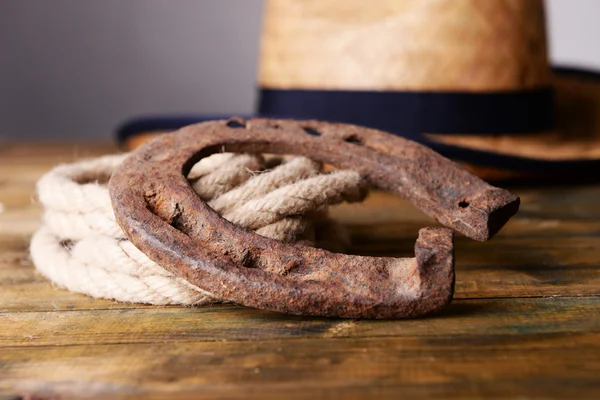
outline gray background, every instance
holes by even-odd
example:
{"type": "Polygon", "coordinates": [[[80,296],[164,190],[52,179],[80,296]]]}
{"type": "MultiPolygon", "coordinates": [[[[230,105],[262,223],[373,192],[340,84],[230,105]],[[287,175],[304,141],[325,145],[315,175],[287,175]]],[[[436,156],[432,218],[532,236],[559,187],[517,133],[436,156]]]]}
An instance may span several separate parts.
{"type": "MultiPolygon", "coordinates": [[[[156,113],[206,113],[245,114],[254,109],[256,69],[262,0],[0,0],[0,140],[65,139],[110,139],[118,125],[131,117],[156,113]]],[[[566,63],[600,69],[600,0],[547,0],[551,58],[555,62],[566,63]]]]}

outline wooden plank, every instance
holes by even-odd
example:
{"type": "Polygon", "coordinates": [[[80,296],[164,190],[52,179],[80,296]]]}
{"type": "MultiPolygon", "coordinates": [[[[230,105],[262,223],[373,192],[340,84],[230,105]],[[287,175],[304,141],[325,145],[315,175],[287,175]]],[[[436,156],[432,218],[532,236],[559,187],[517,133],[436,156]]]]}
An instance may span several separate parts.
{"type": "Polygon", "coordinates": [[[53,140],[45,141],[42,140],[33,142],[0,142],[0,165],[5,160],[27,160],[27,165],[38,160],[57,159],[61,162],[68,162],[77,159],[102,155],[119,151],[114,143],[107,141],[83,141],[79,142],[71,141],[64,141],[64,142],[53,140]]]}
{"type": "Polygon", "coordinates": [[[535,219],[562,220],[581,220],[596,219],[600,218],[600,204],[597,202],[600,197],[600,185],[586,185],[582,186],[567,186],[532,188],[516,188],[515,191],[522,196],[522,205],[519,212],[520,218],[535,219]]]}
{"type": "Polygon", "coordinates": [[[599,333],[564,333],[557,334],[524,333],[520,335],[406,336],[402,337],[280,340],[253,342],[202,342],[180,343],[169,341],[158,344],[133,344],[54,346],[8,349],[0,353],[0,388],[8,394],[41,393],[58,395],[62,398],[234,398],[238,399],[305,398],[412,398],[416,397],[451,398],[566,398],[591,399],[600,396],[598,373],[600,369],[599,333]]]}
{"type": "Polygon", "coordinates": [[[109,143],[63,144],[49,142],[51,143],[22,143],[0,144],[0,202],[4,211],[15,209],[29,209],[33,202],[36,182],[43,174],[58,164],[72,162],[85,158],[99,156],[104,154],[117,152],[115,146],[109,143]]]}
{"type": "Polygon", "coordinates": [[[397,321],[344,320],[327,318],[305,318],[240,307],[223,305],[199,308],[156,307],[144,310],[139,309],[0,313],[4,326],[0,333],[0,347],[59,346],[63,345],[133,343],[162,343],[166,340],[179,342],[200,341],[256,341],[304,337],[313,338],[342,337],[435,336],[442,332],[446,336],[483,335],[518,335],[523,333],[550,334],[565,332],[600,332],[600,319],[596,317],[600,305],[600,297],[585,297],[580,298],[465,300],[455,301],[445,313],[431,318],[397,321]]]}

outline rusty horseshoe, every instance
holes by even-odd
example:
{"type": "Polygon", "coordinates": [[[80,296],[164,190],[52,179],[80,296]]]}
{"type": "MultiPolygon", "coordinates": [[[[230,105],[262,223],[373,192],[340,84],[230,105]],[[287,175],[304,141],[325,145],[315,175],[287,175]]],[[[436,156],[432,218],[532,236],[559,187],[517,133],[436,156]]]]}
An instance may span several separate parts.
{"type": "Polygon", "coordinates": [[[256,119],[232,119],[199,123],[155,138],[134,151],[115,172],[109,182],[110,195],[117,220],[129,239],[153,260],[193,284],[219,298],[252,307],[295,314],[361,318],[401,318],[421,316],[439,311],[451,301],[454,283],[453,231],[445,228],[425,228],[420,231],[415,247],[415,258],[367,257],[333,253],[316,248],[281,243],[245,230],[223,219],[194,194],[185,177],[193,165],[202,158],[217,152],[287,153],[301,155],[342,168],[356,170],[373,185],[404,197],[441,223],[476,240],[488,240],[518,211],[519,198],[505,190],[491,186],[454,163],[422,145],[384,132],[351,125],[308,121],[256,119]]]}

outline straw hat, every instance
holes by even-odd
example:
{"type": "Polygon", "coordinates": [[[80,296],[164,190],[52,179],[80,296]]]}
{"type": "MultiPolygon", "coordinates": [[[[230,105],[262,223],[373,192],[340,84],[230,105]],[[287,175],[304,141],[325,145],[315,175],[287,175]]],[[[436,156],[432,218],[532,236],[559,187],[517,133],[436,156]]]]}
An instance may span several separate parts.
{"type": "MultiPolygon", "coordinates": [[[[347,122],[381,129],[426,144],[442,154],[463,163],[483,177],[502,179],[586,176],[600,166],[600,74],[573,68],[555,68],[549,65],[543,0],[381,0],[374,2],[359,0],[270,0],[266,4],[261,46],[259,76],[260,96],[258,114],[262,116],[347,122]]],[[[141,118],[124,125],[119,133],[122,140],[142,132],[176,129],[184,125],[209,118],[205,116],[141,118]]]]}

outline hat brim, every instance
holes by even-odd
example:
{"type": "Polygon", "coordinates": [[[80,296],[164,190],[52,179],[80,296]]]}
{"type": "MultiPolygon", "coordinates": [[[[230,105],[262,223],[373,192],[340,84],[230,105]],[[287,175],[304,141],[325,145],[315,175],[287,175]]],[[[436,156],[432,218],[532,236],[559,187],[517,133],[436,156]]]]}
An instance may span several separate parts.
{"type": "MultiPolygon", "coordinates": [[[[577,68],[556,67],[554,91],[556,111],[556,129],[535,133],[520,134],[516,133],[504,134],[496,132],[492,134],[432,134],[422,133],[390,132],[425,145],[445,156],[465,165],[474,172],[486,179],[493,180],[532,180],[543,181],[599,179],[595,176],[600,169],[600,73],[593,71],[577,68]]],[[[127,148],[132,149],[157,133],[176,130],[184,126],[204,121],[218,119],[226,119],[231,116],[219,115],[182,115],[178,116],[156,116],[136,118],[122,125],[117,134],[118,141],[127,148]]],[[[289,116],[259,114],[260,117],[283,119],[289,116]]]]}
{"type": "Polygon", "coordinates": [[[591,179],[599,180],[595,175],[600,167],[600,72],[577,68],[555,67],[553,70],[555,78],[554,83],[555,113],[556,125],[555,129],[534,133],[442,135],[428,134],[427,138],[436,143],[431,146],[445,155],[471,163],[475,172],[498,179],[557,179],[561,178],[582,180],[591,179]]]}

